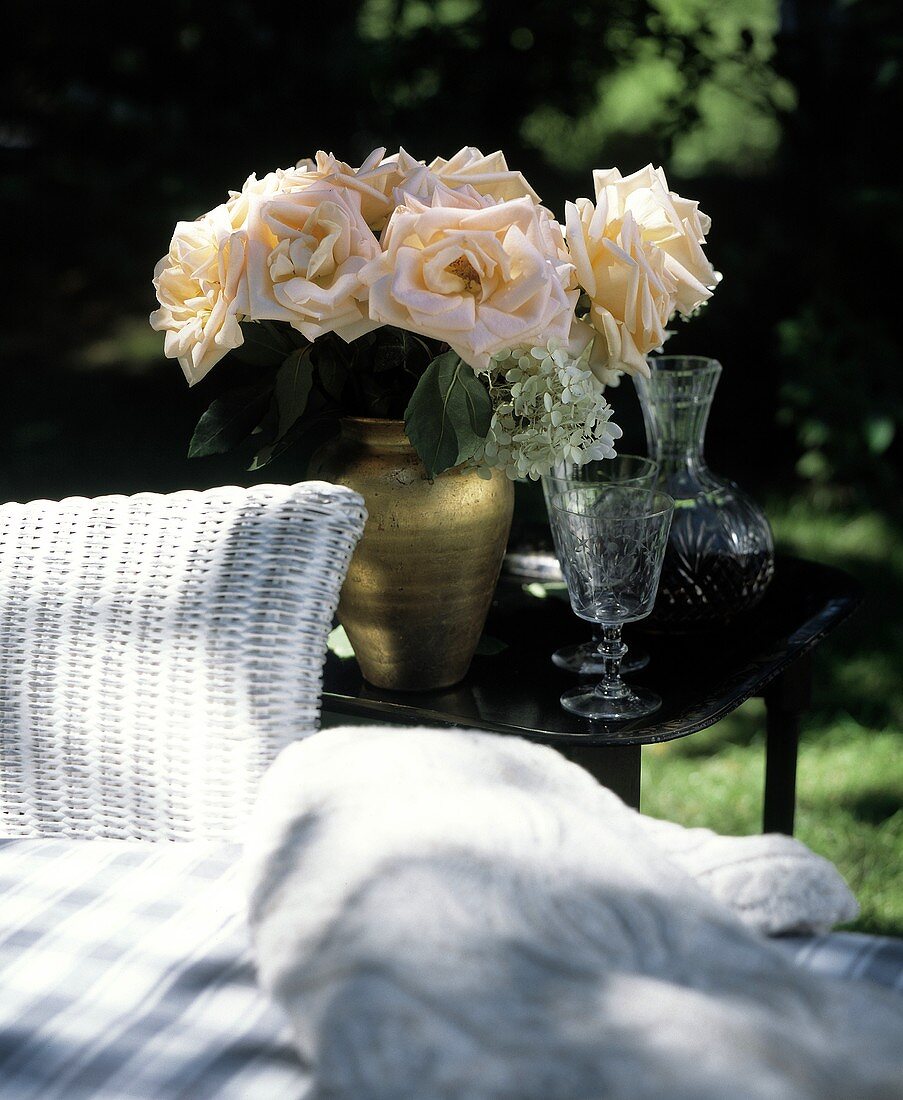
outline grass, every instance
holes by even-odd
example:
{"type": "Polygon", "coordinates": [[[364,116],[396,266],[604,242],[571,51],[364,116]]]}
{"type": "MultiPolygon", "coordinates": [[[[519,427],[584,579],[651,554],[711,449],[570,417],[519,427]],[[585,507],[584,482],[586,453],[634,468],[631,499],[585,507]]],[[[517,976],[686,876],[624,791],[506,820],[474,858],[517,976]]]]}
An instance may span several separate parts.
{"type": "MultiPolygon", "coordinates": [[[[798,769],[796,836],[807,845],[836,864],[860,902],[861,913],[850,929],[903,936],[903,771],[900,755],[903,741],[903,541],[900,523],[874,512],[826,511],[802,502],[772,501],[767,505],[779,550],[842,567],[858,579],[867,593],[864,606],[817,650],[814,703],[804,722],[798,769]]],[[[764,765],[764,706],[761,700],[751,700],[722,722],[694,737],[644,749],[643,811],[691,826],[705,826],[726,834],[745,834],[760,831],[764,765]]]]}

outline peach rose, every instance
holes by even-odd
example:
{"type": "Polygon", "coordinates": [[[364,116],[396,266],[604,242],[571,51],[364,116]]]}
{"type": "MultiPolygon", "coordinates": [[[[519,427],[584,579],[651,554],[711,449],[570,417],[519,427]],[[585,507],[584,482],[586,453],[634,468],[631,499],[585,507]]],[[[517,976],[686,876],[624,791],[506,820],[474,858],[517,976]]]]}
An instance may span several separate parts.
{"type": "Polygon", "coordinates": [[[379,326],[369,318],[367,304],[368,290],[359,277],[365,264],[380,254],[380,246],[360,212],[360,192],[320,182],[283,194],[250,196],[247,226],[250,252],[240,305],[252,320],[284,320],[312,341],[331,330],[348,342],[379,326]]]}
{"type": "Polygon", "coordinates": [[[268,173],[259,180],[254,172],[247,178],[240,191],[230,191],[226,207],[236,228],[245,228],[252,202],[256,198],[288,193],[309,187],[314,181],[306,167],[294,167],[277,169],[268,173]]]}
{"type": "Polygon", "coordinates": [[[608,344],[604,336],[599,333],[588,320],[575,318],[572,322],[565,351],[574,359],[584,359],[588,367],[599,382],[606,387],[616,387],[625,372],[614,364],[609,356],[608,344]]]}
{"type": "Polygon", "coordinates": [[[594,345],[593,365],[598,378],[603,381],[602,373],[614,370],[647,374],[646,354],[661,345],[666,336],[666,324],[673,311],[677,283],[665,268],[665,253],[644,242],[639,227],[631,214],[608,221],[604,205],[596,207],[589,199],[578,199],[576,203],[566,202],[566,236],[577,279],[590,300],[588,320],[605,341],[594,345]]]}
{"type": "Polygon", "coordinates": [[[477,194],[503,201],[525,197],[539,203],[539,197],[521,173],[509,169],[502,151],[486,155],[474,147],[464,147],[449,160],[437,157],[428,166],[422,161],[416,161],[402,149],[397,156],[396,163],[400,178],[395,190],[396,202],[403,202],[405,194],[411,194],[428,202],[437,186],[442,185],[451,190],[472,188],[477,194]]]}
{"type": "Polygon", "coordinates": [[[359,168],[353,168],[330,153],[318,151],[315,158],[303,158],[292,167],[273,170],[260,179],[252,172],[239,192],[230,192],[229,205],[237,225],[246,217],[251,196],[269,196],[302,190],[314,185],[327,183],[337,188],[357,192],[362,214],[369,227],[379,230],[385,223],[392,205],[391,191],[401,177],[395,163],[396,157],[385,158],[385,148],[378,148],[371,153],[359,168]]]}
{"type": "Polygon", "coordinates": [[[649,166],[623,179],[617,169],[595,171],[596,204],[585,198],[566,204],[566,238],[578,281],[589,298],[590,306],[586,319],[603,339],[594,345],[591,365],[602,382],[614,371],[648,374],[645,355],[661,346],[669,334],[666,325],[676,311],[687,316],[709,298],[720,277],[701,250],[711,221],[698,210],[698,204],[669,192],[663,171],[649,166]]]}
{"type": "Polygon", "coordinates": [[[436,187],[429,205],[410,195],[395,209],[382,235],[383,253],[361,270],[361,278],[370,288],[370,316],[376,320],[444,341],[475,370],[488,369],[490,356],[506,347],[567,336],[578,291],[565,290],[573,269],[548,246],[548,229],[542,226],[538,206],[528,197],[498,203],[466,192],[436,187]]]}
{"type": "Polygon", "coordinates": [[[150,315],[150,324],[156,331],[165,331],[164,352],[168,358],[177,358],[190,385],[196,384],[232,349],[243,344],[237,298],[245,266],[247,241],[245,232],[235,229],[230,209],[224,204],[194,221],[177,223],[168,254],[156,265],[153,282],[160,307],[150,315]]]}
{"type": "Polygon", "coordinates": [[[366,224],[374,230],[379,230],[385,225],[393,204],[391,196],[392,190],[400,178],[394,157],[385,158],[385,147],[374,149],[358,168],[353,168],[330,153],[318,150],[315,160],[307,159],[300,161],[296,167],[301,182],[316,183],[325,182],[337,188],[352,191],[358,194],[360,201],[360,212],[366,224]]]}
{"type": "Polygon", "coordinates": [[[605,208],[607,221],[631,214],[639,227],[643,241],[653,245],[665,255],[665,268],[676,283],[674,308],[683,315],[689,315],[710,297],[720,278],[703,252],[702,246],[711,226],[711,219],[699,210],[698,203],[669,191],[664,171],[648,166],[623,179],[618,168],[593,171],[597,206],[605,208]]]}

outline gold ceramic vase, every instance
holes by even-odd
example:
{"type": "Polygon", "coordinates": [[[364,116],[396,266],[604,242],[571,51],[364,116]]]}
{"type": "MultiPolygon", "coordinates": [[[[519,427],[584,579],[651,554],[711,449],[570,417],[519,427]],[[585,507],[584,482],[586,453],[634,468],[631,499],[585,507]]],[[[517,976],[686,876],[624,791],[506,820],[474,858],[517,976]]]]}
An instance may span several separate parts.
{"type": "Polygon", "coordinates": [[[338,615],[352,645],[364,678],[374,686],[399,691],[428,691],[450,686],[465,678],[484,626],[506,549],[514,506],[514,484],[499,470],[487,481],[472,470],[454,468],[430,480],[399,420],[343,418],[340,435],[320,448],[311,461],[310,477],[348,486],[364,496],[369,518],[352,559],[341,593],[338,615]]]}

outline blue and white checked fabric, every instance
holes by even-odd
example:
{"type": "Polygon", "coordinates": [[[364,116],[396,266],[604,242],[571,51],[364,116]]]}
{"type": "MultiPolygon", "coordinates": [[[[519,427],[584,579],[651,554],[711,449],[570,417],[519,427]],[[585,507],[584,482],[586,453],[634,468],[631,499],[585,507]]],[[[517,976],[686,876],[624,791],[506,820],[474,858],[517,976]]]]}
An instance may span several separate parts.
{"type": "Polygon", "coordinates": [[[773,942],[788,953],[795,962],[809,970],[829,976],[853,980],[873,981],[903,995],[903,938],[852,932],[834,932],[821,935],[777,937],[773,942]]]}
{"type": "Polygon", "coordinates": [[[0,1096],[5,1100],[177,1100],[233,1100],[300,1100],[308,1090],[308,1078],[292,1046],[284,1017],[257,987],[247,939],[237,872],[238,848],[220,845],[26,839],[0,842],[0,1096]]]}
{"type": "MultiPolygon", "coordinates": [[[[310,1077],[300,1063],[283,1016],[256,985],[243,912],[236,846],[93,840],[0,839],[0,1100],[303,1100],[310,1090],[310,1077]]],[[[828,936],[779,938],[776,942],[802,965],[836,976],[876,981],[903,992],[903,940],[836,932],[828,936]]]]}

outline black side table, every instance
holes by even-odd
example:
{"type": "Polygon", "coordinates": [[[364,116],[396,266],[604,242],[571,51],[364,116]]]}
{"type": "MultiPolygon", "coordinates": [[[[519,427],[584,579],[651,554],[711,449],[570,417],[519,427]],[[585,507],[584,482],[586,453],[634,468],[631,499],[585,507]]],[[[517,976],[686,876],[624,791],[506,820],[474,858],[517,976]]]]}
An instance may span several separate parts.
{"type": "Polygon", "coordinates": [[[582,766],[631,805],[640,808],[641,746],[687,736],[715,724],[752,696],[763,696],[766,704],[766,759],[763,831],[793,832],[799,725],[811,696],[813,654],[820,642],[862,602],[862,591],[853,579],[838,569],[796,558],[778,556],[773,580],[761,604],[722,630],[697,635],[658,635],[634,623],[625,630],[625,640],[649,651],[649,666],[629,679],[654,689],[663,699],[662,709],[648,718],[607,726],[571,715],[562,709],[558,697],[575,679],[554,666],[549,657],[558,646],[590,638],[591,627],[574,616],[565,597],[536,598],[520,581],[502,577],[487,623],[486,634],[506,644],[502,653],[475,657],[467,678],[452,689],[427,693],[397,693],[375,688],[363,681],[355,660],[328,655],[324,672],[323,710],[334,714],[377,722],[455,726],[515,735],[550,744],[582,766]]]}

